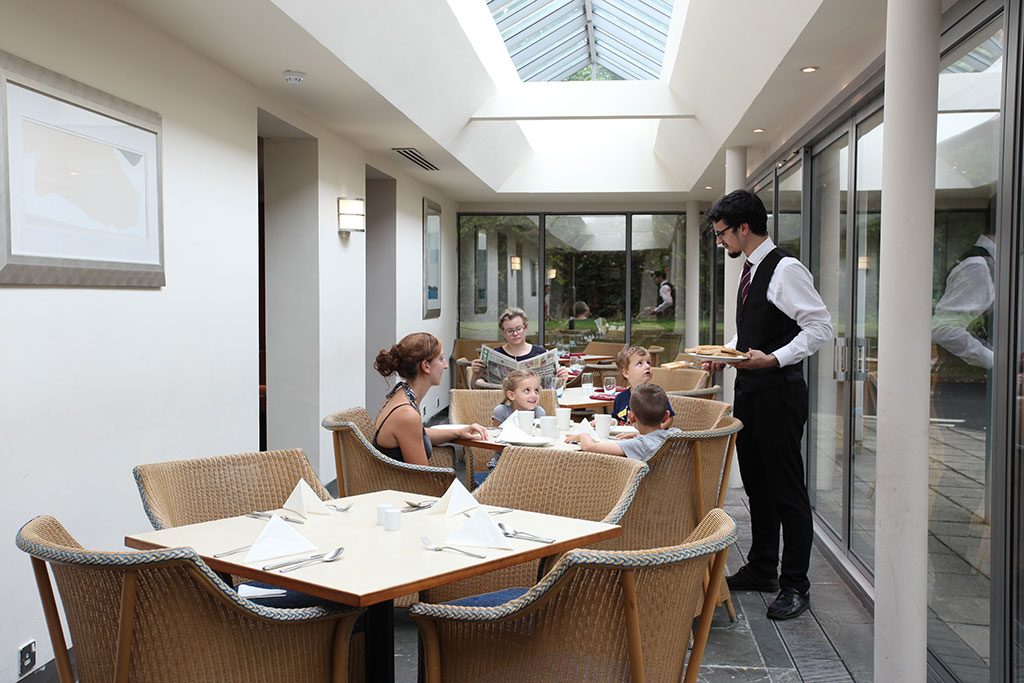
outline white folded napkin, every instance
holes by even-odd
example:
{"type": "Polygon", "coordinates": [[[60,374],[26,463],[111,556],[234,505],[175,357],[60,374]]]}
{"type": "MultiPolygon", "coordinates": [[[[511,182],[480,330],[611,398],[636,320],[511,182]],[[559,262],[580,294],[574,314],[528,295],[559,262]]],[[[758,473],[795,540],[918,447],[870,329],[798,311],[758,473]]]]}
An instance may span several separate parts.
{"type": "Polygon", "coordinates": [[[304,479],[300,479],[286,501],[282,506],[283,509],[292,511],[304,518],[311,514],[331,515],[331,512],[304,479]]]}
{"type": "Polygon", "coordinates": [[[479,507],[479,503],[468,491],[458,478],[455,478],[441,499],[427,510],[427,514],[446,514],[446,519],[450,519],[462,513],[479,507]]]}
{"type": "Polygon", "coordinates": [[[497,438],[501,441],[508,441],[528,439],[533,436],[527,433],[519,426],[516,413],[514,413],[502,423],[500,427],[501,431],[497,438]]]}
{"type": "Polygon", "coordinates": [[[595,439],[597,439],[597,435],[592,425],[585,418],[578,423],[571,423],[569,430],[565,433],[570,434],[579,434],[586,433],[595,439]]]}
{"type": "Polygon", "coordinates": [[[261,561],[304,552],[316,551],[317,547],[293,527],[275,514],[270,519],[254,543],[246,556],[244,561],[248,563],[261,561]]]}
{"type": "Polygon", "coordinates": [[[278,588],[265,588],[243,583],[238,586],[237,594],[241,597],[249,599],[257,598],[278,597],[282,597],[288,594],[286,590],[278,588]]]}
{"type": "Polygon", "coordinates": [[[508,549],[512,548],[510,540],[506,538],[491,516],[484,509],[477,507],[470,515],[466,523],[450,534],[445,543],[449,545],[508,549]]]}

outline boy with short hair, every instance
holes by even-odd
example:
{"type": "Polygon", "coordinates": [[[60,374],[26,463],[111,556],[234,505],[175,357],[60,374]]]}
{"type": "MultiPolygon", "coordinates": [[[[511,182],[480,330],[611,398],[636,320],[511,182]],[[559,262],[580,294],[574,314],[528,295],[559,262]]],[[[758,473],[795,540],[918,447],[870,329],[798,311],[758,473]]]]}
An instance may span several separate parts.
{"type": "Polygon", "coordinates": [[[649,383],[637,385],[633,390],[628,410],[628,420],[637,427],[639,435],[631,439],[611,441],[597,441],[587,433],[566,435],[565,441],[579,443],[582,450],[591,452],[622,456],[646,462],[654,455],[668,437],[682,431],[674,428],[666,429],[661,426],[671,421],[668,410],[664,407],[668,404],[667,396],[662,388],[649,383]]]}
{"type": "MultiPolygon", "coordinates": [[[[626,424],[631,398],[631,392],[637,387],[649,383],[652,375],[651,368],[651,356],[645,347],[633,346],[619,350],[615,360],[617,367],[629,386],[626,390],[617,394],[615,398],[612,410],[612,416],[621,424],[626,424]]],[[[669,416],[662,426],[667,427],[671,422],[674,412],[666,397],[664,404],[669,416]]]]}

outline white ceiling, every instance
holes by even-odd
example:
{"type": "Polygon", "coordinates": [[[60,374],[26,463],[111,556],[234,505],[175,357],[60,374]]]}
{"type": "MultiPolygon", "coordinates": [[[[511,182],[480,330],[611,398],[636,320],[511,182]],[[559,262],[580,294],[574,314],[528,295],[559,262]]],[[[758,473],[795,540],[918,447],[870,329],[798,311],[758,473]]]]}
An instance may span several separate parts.
{"type": "Polygon", "coordinates": [[[495,52],[479,47],[499,38],[496,30],[464,32],[484,0],[347,0],[343,3],[302,0],[112,0],[260,88],[352,140],[369,152],[369,162],[400,169],[460,201],[478,206],[535,203],[558,205],[677,203],[688,198],[710,200],[722,193],[725,146],[751,145],[750,166],[781,144],[880,55],[884,44],[885,0],[789,0],[785,3],[766,3],[761,0],[679,0],[686,16],[674,18],[667,78],[604,91],[579,90],[599,83],[520,84],[503,77],[512,66],[493,63],[495,52]],[[391,147],[415,147],[441,170],[425,171],[391,152],[391,147]],[[286,85],[280,73],[287,68],[308,73],[301,86],[286,85]],[[532,86],[566,86],[568,91],[522,90],[532,86]],[[798,69],[810,63],[823,68],[807,76],[798,69]],[[532,120],[503,120],[503,112],[532,120]]]}

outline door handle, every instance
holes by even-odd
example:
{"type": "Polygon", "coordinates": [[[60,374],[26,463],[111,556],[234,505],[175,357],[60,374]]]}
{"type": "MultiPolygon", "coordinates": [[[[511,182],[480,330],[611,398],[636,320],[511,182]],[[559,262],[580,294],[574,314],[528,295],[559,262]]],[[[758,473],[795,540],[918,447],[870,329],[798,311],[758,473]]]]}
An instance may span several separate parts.
{"type": "Polygon", "coordinates": [[[837,337],[833,339],[833,371],[834,379],[839,382],[846,381],[847,364],[846,357],[846,351],[847,345],[845,337],[837,337]]]}

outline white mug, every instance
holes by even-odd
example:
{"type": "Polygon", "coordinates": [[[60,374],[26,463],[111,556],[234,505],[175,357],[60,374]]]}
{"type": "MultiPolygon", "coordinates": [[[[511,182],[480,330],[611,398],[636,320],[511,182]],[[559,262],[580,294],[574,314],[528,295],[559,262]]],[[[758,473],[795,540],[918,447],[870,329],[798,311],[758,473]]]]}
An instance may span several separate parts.
{"type": "Polygon", "coordinates": [[[517,410],[516,412],[518,425],[522,430],[528,434],[533,434],[533,429],[534,411],[530,410],[517,410]]]}
{"type": "Polygon", "coordinates": [[[386,531],[393,531],[400,530],[401,524],[401,514],[400,510],[394,507],[390,507],[385,512],[385,521],[384,526],[386,531]]]}
{"type": "Polygon", "coordinates": [[[571,408],[556,408],[557,429],[561,431],[566,431],[570,428],[571,422],[571,408]]]}
{"type": "Polygon", "coordinates": [[[609,438],[612,416],[608,414],[594,414],[594,427],[598,438],[603,439],[609,438]]]}
{"type": "Polygon", "coordinates": [[[386,511],[395,507],[391,504],[387,503],[380,503],[377,507],[377,525],[381,526],[385,526],[386,516],[386,511]]]}
{"type": "Polygon", "coordinates": [[[539,418],[540,428],[541,434],[546,438],[557,438],[558,434],[558,418],[555,416],[544,416],[539,418]]]}

